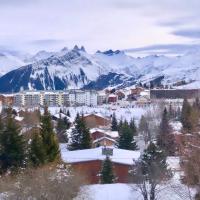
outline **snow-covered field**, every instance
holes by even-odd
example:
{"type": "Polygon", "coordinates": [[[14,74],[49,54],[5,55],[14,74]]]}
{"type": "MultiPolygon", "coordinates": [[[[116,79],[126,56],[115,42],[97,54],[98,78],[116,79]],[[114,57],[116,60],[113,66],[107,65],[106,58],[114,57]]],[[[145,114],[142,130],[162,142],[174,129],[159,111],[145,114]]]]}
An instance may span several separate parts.
{"type": "MultiPolygon", "coordinates": [[[[94,113],[109,117],[115,112],[116,116],[119,121],[122,117],[122,119],[126,119],[128,121],[133,117],[137,122],[140,118],[146,111],[149,107],[144,108],[134,107],[130,107],[124,108],[119,106],[105,105],[101,105],[103,106],[91,107],[86,106],[76,107],[69,107],[64,109],[71,111],[70,112],[72,120],[73,119],[74,119],[77,113],[84,114],[89,114],[94,113]]],[[[60,107],[49,107],[51,114],[55,114],[59,112],[60,111],[60,107]]]]}
{"type": "MultiPolygon", "coordinates": [[[[143,200],[143,198],[137,187],[135,185],[116,183],[118,184],[103,184],[105,185],[99,184],[87,186],[88,187],[82,189],[87,192],[87,196],[83,198],[81,195],[75,199],[78,200],[83,200],[81,199],[88,200],[143,200]]],[[[181,184],[171,184],[160,187],[160,192],[158,192],[157,196],[157,200],[190,200],[190,194],[188,190],[188,188],[181,184]]]]}
{"type": "MultiPolygon", "coordinates": [[[[143,200],[143,198],[139,190],[135,184],[127,184],[117,183],[115,184],[99,184],[91,185],[83,187],[81,191],[80,190],[80,195],[75,199],[77,200],[83,200],[81,199],[88,200],[143,200]],[[87,191],[84,193],[85,197],[84,198],[82,197],[83,191],[87,191]]],[[[174,173],[173,178],[166,183],[163,183],[165,184],[159,186],[157,191],[157,200],[190,200],[193,198],[191,198],[194,194],[194,190],[188,188],[187,186],[183,185],[180,181],[180,176],[181,170],[180,172],[179,158],[177,157],[168,157],[167,162],[170,168],[171,168],[174,173]]]]}

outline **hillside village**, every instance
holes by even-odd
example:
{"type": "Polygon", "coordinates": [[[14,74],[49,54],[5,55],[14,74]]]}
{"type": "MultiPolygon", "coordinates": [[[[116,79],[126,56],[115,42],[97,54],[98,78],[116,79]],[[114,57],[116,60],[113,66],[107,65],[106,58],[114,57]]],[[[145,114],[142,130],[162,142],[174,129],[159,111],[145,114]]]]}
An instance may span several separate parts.
{"type": "MultiPolygon", "coordinates": [[[[48,141],[48,132],[44,132],[46,127],[56,138],[52,145],[57,141],[60,157],[63,163],[71,168],[76,174],[78,173],[85,180],[81,182],[81,188],[87,187],[83,185],[90,185],[86,197],[91,196],[93,186],[102,187],[99,183],[110,184],[114,184],[119,184],[135,199],[139,198],[142,199],[143,194],[141,188],[146,189],[146,195],[150,195],[148,187],[153,186],[148,180],[142,180],[151,185],[147,186],[138,184],[142,176],[140,170],[133,175],[133,171],[139,170],[141,159],[146,159],[145,154],[155,149],[155,153],[163,151],[165,154],[158,154],[159,158],[166,162],[166,168],[156,168],[161,166],[157,163],[155,169],[161,170],[161,174],[171,171],[172,175],[153,177],[152,181],[158,181],[153,190],[155,196],[157,187],[163,187],[162,184],[167,184],[167,189],[159,194],[166,196],[166,193],[170,193],[171,199],[189,199],[197,193],[198,195],[198,187],[194,188],[189,182],[195,180],[189,173],[190,169],[197,170],[194,166],[188,166],[186,160],[197,159],[195,146],[198,145],[198,139],[200,104],[198,99],[199,90],[181,90],[159,89],[149,90],[139,87],[125,89],[127,90],[83,91],[79,90],[65,91],[26,91],[14,94],[0,94],[1,110],[1,120],[2,126],[6,126],[8,120],[12,120],[16,127],[20,127],[18,134],[22,135],[26,141],[30,141],[28,145],[33,145],[33,141],[37,142],[32,151],[36,151],[34,154],[34,159],[30,161],[34,167],[39,166],[48,165],[58,158],[54,156],[52,161],[42,161],[43,157],[38,157],[42,152],[39,151],[43,146],[39,138],[45,133],[48,141]],[[126,185],[133,186],[137,192],[127,190],[126,185]],[[182,191],[180,194],[178,190],[182,191]]],[[[12,171],[9,164],[5,171],[12,171]]],[[[75,198],[82,198],[79,190],[78,197],[75,198]]],[[[97,192],[99,197],[105,194],[97,192]]],[[[152,168],[148,173],[153,173],[152,168]]],[[[1,148],[6,144],[0,144],[1,148]]],[[[15,167],[22,167],[20,164],[15,167]]]]}

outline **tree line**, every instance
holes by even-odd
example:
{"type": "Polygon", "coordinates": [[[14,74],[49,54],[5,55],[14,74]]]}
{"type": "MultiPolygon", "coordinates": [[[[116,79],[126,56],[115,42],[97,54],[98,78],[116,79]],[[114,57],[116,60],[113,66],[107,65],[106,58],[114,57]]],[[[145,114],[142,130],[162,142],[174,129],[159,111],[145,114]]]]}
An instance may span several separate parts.
{"type": "Polygon", "coordinates": [[[44,110],[44,114],[40,116],[40,125],[39,129],[36,128],[31,135],[31,138],[27,138],[22,134],[20,126],[17,123],[15,119],[15,115],[13,115],[11,108],[6,110],[6,114],[3,118],[0,114],[0,173],[3,174],[9,171],[15,172],[23,168],[32,167],[37,167],[47,163],[56,161],[60,159],[59,145],[57,139],[56,135],[54,132],[50,114],[47,107],[44,110]]]}

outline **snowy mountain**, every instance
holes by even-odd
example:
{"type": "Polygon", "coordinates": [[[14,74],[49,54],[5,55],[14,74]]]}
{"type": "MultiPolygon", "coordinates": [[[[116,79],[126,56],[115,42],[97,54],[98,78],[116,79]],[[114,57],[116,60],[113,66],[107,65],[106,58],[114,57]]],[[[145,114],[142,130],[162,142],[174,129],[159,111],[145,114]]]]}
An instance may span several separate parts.
{"type": "Polygon", "coordinates": [[[49,52],[43,51],[39,52],[33,56],[28,58],[28,62],[32,63],[11,71],[0,78],[0,92],[15,92],[21,90],[33,89],[42,90],[59,90],[73,88],[98,89],[103,89],[107,87],[127,87],[139,83],[146,83],[174,85],[184,85],[180,87],[200,87],[200,52],[190,52],[183,56],[173,57],[157,56],[155,55],[142,58],[134,58],[125,54],[123,51],[115,50],[117,51],[109,50],[104,52],[98,51],[94,54],[87,53],[84,47],[75,46],[73,49],[64,48],[58,52],[49,52]]]}
{"type": "Polygon", "coordinates": [[[10,53],[8,53],[2,52],[4,53],[0,53],[0,76],[1,76],[14,69],[16,69],[23,65],[25,65],[25,63],[21,57],[14,55],[10,53]]]}

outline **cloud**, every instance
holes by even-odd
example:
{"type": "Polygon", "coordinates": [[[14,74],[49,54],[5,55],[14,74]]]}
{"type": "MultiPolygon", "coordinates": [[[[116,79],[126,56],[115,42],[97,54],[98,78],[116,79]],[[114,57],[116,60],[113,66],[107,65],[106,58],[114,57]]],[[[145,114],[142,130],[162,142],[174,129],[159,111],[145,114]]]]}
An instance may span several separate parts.
{"type": "Polygon", "coordinates": [[[190,38],[200,38],[200,29],[187,29],[183,30],[177,30],[172,32],[172,34],[179,36],[190,38]]]}
{"type": "Polygon", "coordinates": [[[63,45],[65,41],[60,39],[42,39],[38,40],[35,40],[30,42],[31,44],[36,45],[42,45],[40,46],[45,45],[45,46],[48,45],[55,45],[62,44],[63,42],[63,45]]]}
{"type": "Polygon", "coordinates": [[[149,54],[183,54],[193,51],[200,50],[200,44],[160,44],[158,45],[154,45],[148,46],[137,48],[125,49],[124,51],[128,53],[139,53],[144,54],[142,53],[149,54]]]}
{"type": "Polygon", "coordinates": [[[37,2],[40,0],[0,0],[0,6],[6,6],[17,7],[15,6],[19,7],[17,6],[23,6],[28,4],[32,4],[37,2]]]}
{"type": "Polygon", "coordinates": [[[185,43],[199,38],[196,33],[184,33],[179,31],[187,30],[192,26],[195,31],[200,27],[200,15],[199,13],[200,1],[198,0],[165,0],[160,1],[150,0],[75,0],[71,1],[63,0],[0,0],[0,11],[1,15],[0,20],[0,45],[10,46],[14,49],[19,48],[28,51],[35,51],[39,48],[55,46],[61,48],[66,45],[70,48],[76,44],[86,46],[91,53],[98,49],[103,50],[112,48],[117,49],[123,49],[131,47],[139,47],[160,44],[185,43]]]}

